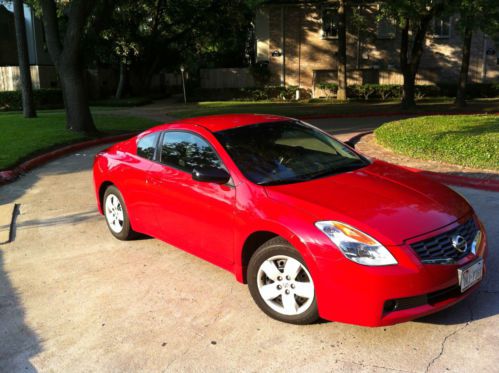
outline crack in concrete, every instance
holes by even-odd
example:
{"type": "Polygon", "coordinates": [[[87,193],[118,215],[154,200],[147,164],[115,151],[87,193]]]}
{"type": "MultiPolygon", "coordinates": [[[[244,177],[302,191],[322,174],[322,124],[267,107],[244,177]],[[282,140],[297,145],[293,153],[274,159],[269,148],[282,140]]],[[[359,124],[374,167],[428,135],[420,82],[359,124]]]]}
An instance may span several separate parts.
{"type": "Polygon", "coordinates": [[[335,358],[335,363],[341,362],[344,363],[358,365],[364,368],[372,368],[383,369],[387,370],[392,371],[407,373],[412,373],[413,371],[404,370],[400,369],[387,367],[383,366],[373,365],[369,365],[357,362],[344,360],[336,359],[335,358]]]}
{"type": "Polygon", "coordinates": [[[449,334],[445,336],[441,343],[441,346],[439,354],[432,359],[427,365],[425,371],[427,373],[434,363],[441,358],[444,353],[447,340],[455,335],[459,332],[467,328],[474,320],[474,315],[472,306],[471,302],[468,303],[468,307],[470,314],[470,319],[466,323],[449,334]]]}

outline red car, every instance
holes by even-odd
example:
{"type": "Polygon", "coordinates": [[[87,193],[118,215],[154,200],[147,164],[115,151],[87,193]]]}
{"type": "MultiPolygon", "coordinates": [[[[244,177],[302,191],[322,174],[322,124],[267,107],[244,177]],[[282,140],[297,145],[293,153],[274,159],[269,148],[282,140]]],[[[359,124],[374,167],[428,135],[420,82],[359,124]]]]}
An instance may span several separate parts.
{"type": "Polygon", "coordinates": [[[449,188],[400,167],[366,157],[317,128],[297,120],[278,116],[246,115],[213,116],[182,120],[156,127],[97,154],[94,165],[94,178],[97,201],[112,234],[120,240],[132,239],[139,233],[158,238],[233,272],[238,281],[248,284],[251,295],[265,313],[278,320],[299,324],[314,323],[318,318],[368,326],[390,325],[427,315],[457,303],[471,293],[482,279],[485,270],[486,238],[483,226],[466,200],[449,188]]]}

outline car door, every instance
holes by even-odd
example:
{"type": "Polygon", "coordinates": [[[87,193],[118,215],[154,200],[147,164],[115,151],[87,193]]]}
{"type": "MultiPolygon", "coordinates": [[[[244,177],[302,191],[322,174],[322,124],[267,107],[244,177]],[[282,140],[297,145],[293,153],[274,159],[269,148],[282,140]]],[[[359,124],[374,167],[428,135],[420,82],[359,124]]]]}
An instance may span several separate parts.
{"type": "Polygon", "coordinates": [[[126,163],[128,167],[124,173],[123,181],[126,185],[123,192],[132,226],[135,230],[147,234],[154,234],[156,227],[156,222],[154,214],[154,195],[152,195],[148,183],[148,171],[153,164],[157,156],[156,151],[160,133],[158,132],[152,132],[144,135],[137,139],[137,149],[136,154],[128,154],[126,163]]]}
{"type": "Polygon", "coordinates": [[[233,225],[235,202],[235,188],[228,184],[221,185],[216,183],[195,181],[192,177],[192,172],[194,168],[210,167],[225,168],[220,158],[213,148],[206,139],[193,132],[177,130],[170,130],[163,133],[159,145],[159,162],[153,165],[149,171],[151,188],[154,192],[156,203],[155,211],[158,230],[162,239],[185,250],[202,257],[223,267],[230,267],[234,261],[233,254],[233,225]]]}

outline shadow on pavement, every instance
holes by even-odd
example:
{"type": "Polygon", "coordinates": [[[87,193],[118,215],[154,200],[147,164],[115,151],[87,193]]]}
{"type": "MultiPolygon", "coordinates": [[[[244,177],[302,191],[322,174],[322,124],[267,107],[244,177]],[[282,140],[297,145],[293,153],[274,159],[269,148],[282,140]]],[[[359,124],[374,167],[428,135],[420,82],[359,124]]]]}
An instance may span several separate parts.
{"type": "Polygon", "coordinates": [[[53,226],[68,224],[74,224],[89,220],[95,219],[99,219],[101,216],[96,209],[84,212],[68,215],[60,216],[44,219],[38,219],[28,220],[16,225],[16,229],[31,228],[37,228],[53,226]]]}
{"type": "Polygon", "coordinates": [[[37,372],[36,368],[30,363],[30,358],[39,353],[42,349],[40,341],[36,334],[25,322],[25,312],[20,300],[8,277],[4,268],[3,253],[0,249],[0,354],[0,371],[11,372],[19,371],[28,372],[37,372]]]}
{"type": "Polygon", "coordinates": [[[483,285],[474,293],[460,303],[439,312],[414,321],[418,322],[442,325],[453,325],[462,324],[491,317],[499,314],[499,292],[490,291],[485,289],[483,285]]]}

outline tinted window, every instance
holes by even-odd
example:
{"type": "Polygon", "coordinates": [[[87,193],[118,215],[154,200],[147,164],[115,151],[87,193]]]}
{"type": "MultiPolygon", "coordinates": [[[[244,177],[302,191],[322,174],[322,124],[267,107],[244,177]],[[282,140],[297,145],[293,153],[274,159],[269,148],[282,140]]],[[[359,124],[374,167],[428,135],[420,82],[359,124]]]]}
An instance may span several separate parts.
{"type": "Polygon", "coordinates": [[[216,137],[225,148],[243,174],[250,180],[261,185],[281,184],[311,180],[316,178],[353,170],[368,165],[367,161],[341,143],[312,127],[296,121],[264,123],[240,127],[215,133],[216,137]]]}
{"type": "Polygon", "coordinates": [[[161,162],[191,173],[194,168],[222,168],[222,165],[216,153],[208,143],[207,141],[196,135],[186,132],[167,131],[164,135],[161,146],[161,162]]]}
{"type": "Polygon", "coordinates": [[[140,139],[137,145],[137,155],[144,158],[151,160],[154,158],[158,135],[158,133],[152,133],[154,134],[147,135],[140,139]]]}

